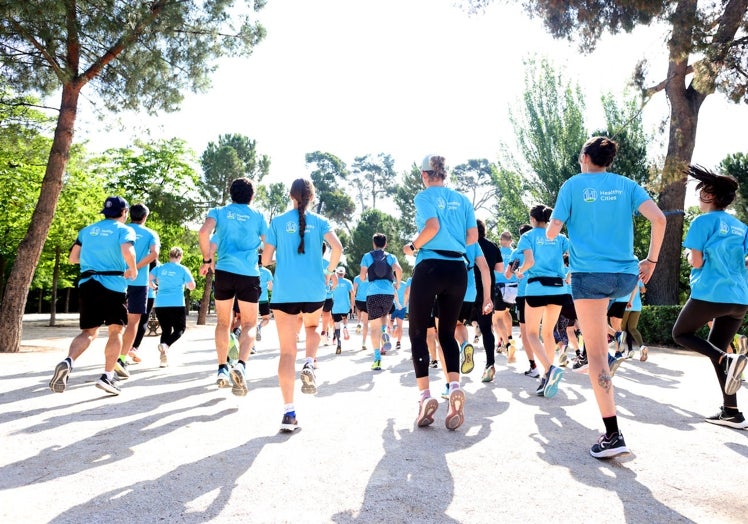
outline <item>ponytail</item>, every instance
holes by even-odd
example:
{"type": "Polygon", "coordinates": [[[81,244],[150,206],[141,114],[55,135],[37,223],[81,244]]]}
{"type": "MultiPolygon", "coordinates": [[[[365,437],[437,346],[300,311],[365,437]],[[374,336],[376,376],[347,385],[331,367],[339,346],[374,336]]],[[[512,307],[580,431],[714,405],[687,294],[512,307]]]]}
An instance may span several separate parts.
{"type": "Polygon", "coordinates": [[[314,187],[310,179],[299,178],[294,181],[291,186],[290,196],[297,202],[297,210],[299,214],[299,231],[300,241],[296,252],[300,254],[305,254],[304,237],[306,226],[306,218],[305,213],[308,206],[314,195],[314,187]]]}

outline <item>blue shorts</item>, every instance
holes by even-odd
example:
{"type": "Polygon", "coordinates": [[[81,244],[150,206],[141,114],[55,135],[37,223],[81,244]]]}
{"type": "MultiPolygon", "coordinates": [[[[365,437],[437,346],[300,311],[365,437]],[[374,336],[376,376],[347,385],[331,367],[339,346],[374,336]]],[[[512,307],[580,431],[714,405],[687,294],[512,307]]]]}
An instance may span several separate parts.
{"type": "Polygon", "coordinates": [[[634,274],[608,273],[573,273],[571,280],[572,296],[575,300],[582,299],[591,299],[618,298],[630,294],[638,283],[639,277],[634,274]]]}
{"type": "Polygon", "coordinates": [[[403,320],[405,319],[406,309],[408,309],[403,307],[399,309],[395,308],[391,315],[391,320],[399,319],[403,320]]]}

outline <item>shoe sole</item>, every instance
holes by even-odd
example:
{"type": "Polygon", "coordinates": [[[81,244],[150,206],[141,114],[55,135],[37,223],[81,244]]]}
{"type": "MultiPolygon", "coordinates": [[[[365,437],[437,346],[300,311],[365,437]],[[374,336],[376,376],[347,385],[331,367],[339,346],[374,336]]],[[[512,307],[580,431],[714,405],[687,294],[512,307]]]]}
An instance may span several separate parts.
{"type": "Polygon", "coordinates": [[[302,370],[300,374],[300,378],[302,383],[301,388],[301,392],[307,394],[316,394],[317,389],[314,376],[310,373],[308,371],[302,370]]]}
{"type": "Polygon", "coordinates": [[[524,372],[525,376],[527,376],[531,378],[538,378],[540,376],[539,373],[539,372],[536,374],[531,374],[533,373],[524,372]]]}
{"type": "Polygon", "coordinates": [[[728,369],[724,390],[726,395],[734,395],[740,388],[742,384],[741,375],[746,366],[747,357],[741,354],[734,358],[733,357],[731,364],[728,369]]]}
{"type": "Polygon", "coordinates": [[[733,422],[729,420],[721,419],[712,419],[706,418],[705,421],[709,423],[726,427],[730,427],[730,428],[743,430],[748,428],[748,421],[738,422],[733,422]]]}
{"type": "Polygon", "coordinates": [[[338,346],[335,353],[339,355],[340,354],[342,353],[342,348],[339,346],[338,346]]]}
{"type": "Polygon", "coordinates": [[[495,370],[492,369],[488,374],[483,376],[481,380],[484,383],[488,383],[493,381],[495,377],[495,370]]]}
{"type": "Polygon", "coordinates": [[[553,368],[553,369],[543,391],[543,395],[547,398],[552,398],[557,394],[559,382],[560,382],[563,376],[563,370],[559,368],[553,368]]]}
{"type": "Polygon", "coordinates": [[[112,386],[101,381],[96,382],[96,387],[110,394],[114,395],[118,395],[120,394],[120,390],[112,386]]]}
{"type": "Polygon", "coordinates": [[[648,357],[648,349],[646,348],[644,348],[640,350],[640,361],[643,362],[647,361],[648,357]]]}
{"type": "Polygon", "coordinates": [[[298,429],[300,429],[300,427],[296,424],[281,424],[280,431],[284,433],[292,433],[298,429]]]}
{"type": "Polygon", "coordinates": [[[611,377],[613,377],[620,366],[623,360],[623,358],[616,358],[615,361],[611,362],[609,366],[610,372],[611,377]]]}
{"type": "Polygon", "coordinates": [[[116,375],[121,379],[126,379],[130,378],[130,373],[119,365],[116,365],[114,370],[116,375]]]}
{"type": "Polygon", "coordinates": [[[748,337],[744,336],[741,335],[738,340],[738,344],[737,353],[740,354],[744,355],[748,353],[748,337]]]}
{"type": "Polygon", "coordinates": [[[419,415],[416,421],[417,427],[425,427],[431,425],[434,421],[433,415],[438,408],[438,401],[433,398],[428,398],[420,407],[419,415]]]}
{"type": "Polygon", "coordinates": [[[227,377],[222,377],[224,376],[217,378],[216,383],[216,385],[220,388],[226,388],[230,387],[230,379],[227,377]]]}
{"type": "Polygon", "coordinates": [[[237,396],[246,396],[248,392],[246,381],[243,374],[233,368],[230,372],[230,376],[232,383],[232,393],[237,396]]]}
{"type": "Polygon", "coordinates": [[[63,393],[66,389],[67,379],[70,373],[70,367],[60,362],[55,368],[53,376],[49,383],[49,386],[52,391],[56,393],[63,393]]]}
{"type": "Polygon", "coordinates": [[[464,414],[463,412],[465,400],[465,393],[460,389],[456,389],[451,392],[449,396],[449,412],[445,420],[445,425],[447,429],[454,431],[462,425],[464,421],[464,414]]]}
{"type": "Polygon", "coordinates": [[[469,374],[474,368],[474,358],[473,360],[474,352],[474,347],[469,344],[465,346],[463,353],[463,361],[461,365],[461,374],[469,374]]]}
{"type": "Polygon", "coordinates": [[[568,357],[566,353],[561,353],[558,358],[559,366],[566,366],[568,363],[568,357]]]}
{"type": "Polygon", "coordinates": [[[612,458],[618,456],[626,455],[630,454],[630,450],[625,446],[614,448],[608,449],[595,453],[590,448],[590,455],[596,458],[602,459],[607,458],[612,458]]]}

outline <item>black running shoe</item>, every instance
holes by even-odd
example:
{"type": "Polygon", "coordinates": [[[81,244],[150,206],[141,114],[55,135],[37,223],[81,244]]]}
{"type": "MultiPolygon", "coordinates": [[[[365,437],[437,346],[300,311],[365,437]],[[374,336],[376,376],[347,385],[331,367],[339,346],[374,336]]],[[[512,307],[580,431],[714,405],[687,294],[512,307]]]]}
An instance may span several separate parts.
{"type": "Polygon", "coordinates": [[[726,413],[724,407],[720,407],[720,412],[712,416],[704,419],[706,421],[713,424],[725,426],[737,429],[744,429],[748,428],[748,422],[740,411],[731,415],[726,413]]]}
{"type": "Polygon", "coordinates": [[[119,395],[121,391],[120,389],[114,381],[109,379],[106,374],[102,374],[96,384],[96,387],[105,391],[113,395],[119,395]]]}
{"type": "Polygon", "coordinates": [[[281,425],[280,430],[282,432],[289,433],[293,432],[297,429],[299,429],[298,423],[294,413],[294,415],[288,413],[283,416],[281,425]]]}
{"type": "Polygon", "coordinates": [[[592,446],[590,450],[591,455],[596,458],[609,458],[630,453],[630,450],[626,446],[622,433],[618,432],[608,436],[605,434],[601,435],[597,443],[592,446]]]}

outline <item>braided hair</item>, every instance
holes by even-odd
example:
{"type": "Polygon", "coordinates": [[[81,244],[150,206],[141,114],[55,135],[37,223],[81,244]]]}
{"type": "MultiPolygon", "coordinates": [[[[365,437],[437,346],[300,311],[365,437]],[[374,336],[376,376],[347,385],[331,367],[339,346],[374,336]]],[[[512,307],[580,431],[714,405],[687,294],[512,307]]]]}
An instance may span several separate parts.
{"type": "Polygon", "coordinates": [[[290,195],[297,203],[297,208],[299,215],[299,230],[300,242],[296,253],[305,254],[304,243],[304,235],[306,227],[306,218],[305,213],[308,206],[314,197],[314,187],[311,180],[304,178],[295,179],[291,186],[290,195]]]}

